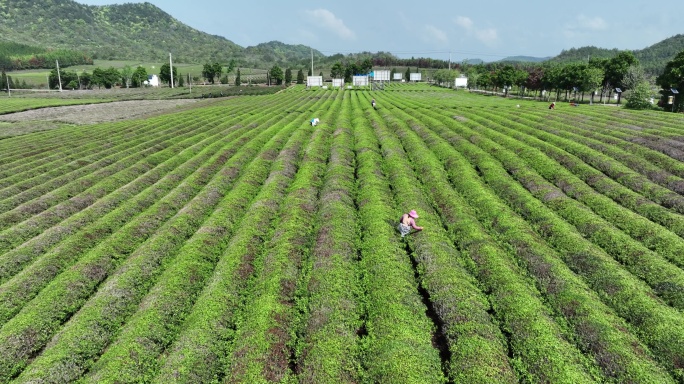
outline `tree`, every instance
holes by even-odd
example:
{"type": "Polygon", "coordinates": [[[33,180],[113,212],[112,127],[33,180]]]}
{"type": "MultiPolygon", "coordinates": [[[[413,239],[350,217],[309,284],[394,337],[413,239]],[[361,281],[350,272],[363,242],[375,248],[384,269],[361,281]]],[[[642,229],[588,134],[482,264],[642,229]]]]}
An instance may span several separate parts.
{"type": "Polygon", "coordinates": [[[621,82],[631,66],[638,65],[639,62],[631,51],[622,51],[616,56],[608,61],[606,71],[606,75],[610,83],[617,87],[628,88],[621,82]]]}
{"type": "MultiPolygon", "coordinates": [[[[164,83],[168,83],[170,87],[171,85],[171,78],[172,74],[171,73],[170,64],[166,63],[160,67],[160,72],[159,77],[160,81],[164,83]]],[[[177,78],[177,69],[175,66],[173,69],[173,77],[175,81],[177,78]]]]}
{"type": "Polygon", "coordinates": [[[527,73],[527,77],[523,85],[525,88],[525,90],[533,90],[535,93],[535,99],[536,97],[536,93],[542,89],[543,68],[540,66],[536,66],[532,67],[529,67],[526,69],[527,73]]]}
{"type": "Polygon", "coordinates": [[[407,82],[410,81],[410,67],[407,67],[405,74],[405,79],[407,82]]]}
{"type": "MultiPolygon", "coordinates": [[[[106,70],[104,70],[98,67],[94,69],[92,74],[91,83],[99,87],[103,87],[103,86],[107,89],[111,88],[115,85],[121,80],[121,75],[117,69],[112,67],[106,70]]],[[[64,81],[64,78],[61,79],[64,81]]]]}
{"type": "Polygon", "coordinates": [[[66,89],[70,88],[73,89],[78,88],[78,76],[76,72],[65,70],[61,70],[58,75],[58,72],[55,67],[50,73],[49,78],[48,76],[49,86],[52,89],[60,89],[60,84],[59,80],[61,79],[61,88],[66,89]],[[73,81],[77,85],[74,87],[68,86],[73,81]]]}
{"type": "Polygon", "coordinates": [[[367,58],[357,65],[359,70],[360,75],[361,74],[367,74],[372,70],[373,64],[370,58],[367,58]]]}
{"type": "Polygon", "coordinates": [[[684,103],[684,91],[678,95],[674,95],[670,89],[674,88],[681,92],[684,88],[684,50],[675,56],[675,58],[668,62],[662,74],[656,78],[656,84],[660,86],[661,102],[658,104],[665,106],[669,97],[674,96],[674,103],[671,108],[667,108],[665,109],[676,111],[682,110],[684,103]]]}
{"type": "Polygon", "coordinates": [[[227,74],[231,73],[234,69],[236,65],[236,63],[235,59],[231,59],[229,62],[228,66],[226,70],[226,74],[227,74]]]}
{"type": "Polygon", "coordinates": [[[477,87],[479,80],[480,75],[477,71],[472,71],[471,73],[467,75],[468,79],[468,83],[467,85],[468,89],[478,88],[477,87]]]}
{"type": "Polygon", "coordinates": [[[113,67],[109,67],[105,72],[105,88],[111,88],[116,85],[120,83],[121,78],[121,74],[120,73],[117,69],[113,67]]]}
{"type": "Polygon", "coordinates": [[[213,84],[214,84],[215,73],[215,69],[213,65],[214,64],[206,63],[203,65],[202,76],[206,81],[207,81],[213,84]]]}
{"type": "Polygon", "coordinates": [[[631,51],[622,51],[616,56],[609,60],[606,65],[605,72],[606,87],[608,90],[609,99],[615,87],[624,88],[623,91],[627,89],[625,85],[621,83],[630,66],[637,65],[639,62],[631,51]]]}
{"type": "Polygon", "coordinates": [[[627,108],[641,110],[645,109],[649,109],[652,107],[650,101],[651,96],[651,92],[649,83],[645,80],[632,84],[632,88],[626,98],[627,102],[625,106],[627,108]]]}
{"type": "Polygon", "coordinates": [[[330,74],[331,78],[342,78],[344,75],[344,69],[343,65],[339,62],[335,62],[331,68],[330,74]]]}
{"type": "Polygon", "coordinates": [[[5,92],[7,92],[8,85],[7,80],[7,76],[4,68],[2,68],[0,75],[0,91],[5,92]]]}
{"type": "Polygon", "coordinates": [[[556,95],[555,99],[557,102],[559,94],[561,88],[562,90],[564,86],[563,76],[564,78],[564,67],[558,64],[552,63],[544,67],[544,73],[541,80],[542,84],[544,90],[549,91],[555,91],[556,95]]]}
{"type": "Polygon", "coordinates": [[[141,66],[138,66],[135,70],[132,75],[132,83],[133,87],[141,87],[145,84],[143,83],[148,80],[148,76],[147,72],[145,68],[141,66]]]}
{"type": "Polygon", "coordinates": [[[518,86],[522,86],[528,75],[527,72],[517,69],[511,65],[506,65],[494,73],[496,74],[493,78],[494,84],[498,87],[504,87],[505,91],[505,96],[507,96],[509,88],[514,85],[518,86]]]}
{"type": "Polygon", "coordinates": [[[622,84],[628,89],[633,89],[641,83],[647,81],[646,76],[644,70],[640,65],[634,65],[629,67],[625,75],[622,80],[622,84]]]}
{"type": "Polygon", "coordinates": [[[604,75],[601,84],[602,88],[599,102],[603,102],[603,97],[607,90],[610,89],[610,85],[609,80],[607,76],[607,71],[609,59],[605,58],[592,57],[589,61],[589,66],[593,68],[598,68],[602,70],[604,75]]]}
{"type": "Polygon", "coordinates": [[[77,76],[77,77],[79,85],[79,89],[91,89],[92,83],[92,78],[91,74],[84,70],[83,71],[80,75],[77,76]]]}
{"type": "Polygon", "coordinates": [[[304,84],[304,76],[303,71],[304,70],[300,69],[297,74],[297,81],[296,79],[297,84],[304,84]]]}
{"type": "Polygon", "coordinates": [[[582,94],[582,99],[585,92],[592,92],[592,103],[594,93],[601,85],[605,75],[603,70],[599,68],[595,68],[590,66],[585,66],[582,70],[580,80],[578,87],[582,94]]]}
{"type": "Polygon", "coordinates": [[[274,82],[278,85],[280,85],[283,83],[284,75],[282,70],[276,63],[270,70],[269,72],[270,76],[274,82]]]}
{"type": "Polygon", "coordinates": [[[130,65],[126,65],[120,71],[122,79],[122,84],[125,84],[126,88],[130,88],[133,72],[133,71],[130,65]]]}
{"type": "Polygon", "coordinates": [[[456,78],[458,74],[457,71],[446,69],[439,69],[433,73],[433,78],[436,83],[441,86],[444,85],[453,86],[456,78]]]}
{"type": "Polygon", "coordinates": [[[285,84],[289,86],[292,82],[292,70],[289,68],[287,68],[285,72],[285,84]]]}
{"type": "Polygon", "coordinates": [[[177,76],[178,80],[177,85],[179,87],[184,87],[184,78],[179,71],[177,76]]]}
{"type": "Polygon", "coordinates": [[[344,78],[346,83],[351,83],[353,80],[353,76],[357,74],[362,73],[361,72],[358,66],[355,62],[351,62],[346,65],[345,69],[344,78]]]}
{"type": "MultiPolygon", "coordinates": [[[[220,81],[221,77],[223,73],[223,67],[219,62],[215,62],[213,65],[214,76],[220,81]]],[[[212,83],[214,83],[213,79],[212,78],[212,83]]]]}
{"type": "Polygon", "coordinates": [[[235,82],[235,86],[240,86],[241,84],[241,77],[240,68],[238,68],[236,73],[235,82]]]}

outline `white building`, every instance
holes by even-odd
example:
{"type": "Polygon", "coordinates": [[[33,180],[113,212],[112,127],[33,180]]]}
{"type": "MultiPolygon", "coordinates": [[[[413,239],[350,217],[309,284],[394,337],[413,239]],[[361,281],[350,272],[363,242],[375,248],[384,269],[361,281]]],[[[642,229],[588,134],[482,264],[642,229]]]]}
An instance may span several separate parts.
{"type": "Polygon", "coordinates": [[[157,75],[148,75],[148,80],[144,83],[147,85],[155,87],[159,87],[160,85],[159,79],[157,75]]]}
{"type": "Polygon", "coordinates": [[[461,76],[455,79],[455,87],[460,87],[467,88],[468,84],[468,78],[462,75],[461,76]]]}

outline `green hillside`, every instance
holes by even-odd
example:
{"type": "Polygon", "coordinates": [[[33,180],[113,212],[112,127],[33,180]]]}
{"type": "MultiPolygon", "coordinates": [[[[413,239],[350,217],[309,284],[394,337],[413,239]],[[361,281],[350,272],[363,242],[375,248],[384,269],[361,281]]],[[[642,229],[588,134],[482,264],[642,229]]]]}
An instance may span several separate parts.
{"type": "Polygon", "coordinates": [[[149,3],[100,6],[91,6],[83,5],[71,0],[48,0],[39,2],[26,0],[0,0],[0,34],[4,39],[15,42],[50,48],[69,48],[83,51],[95,59],[122,59],[159,60],[168,56],[168,52],[174,52],[177,60],[189,62],[210,59],[225,60],[242,51],[241,47],[222,37],[209,35],[186,26],[157,7],[149,3]]]}
{"type": "MultiPolygon", "coordinates": [[[[91,6],[80,4],[72,0],[49,0],[38,2],[27,0],[0,0],[0,42],[8,42],[46,49],[67,49],[81,51],[89,58],[103,60],[120,60],[161,61],[168,59],[169,52],[173,53],[174,60],[181,63],[227,62],[234,58],[240,66],[268,67],[276,63],[299,63],[310,59],[311,48],[303,45],[289,45],[275,41],[246,48],[242,47],[223,37],[205,33],[187,26],[151,3],[129,3],[121,5],[91,6]]],[[[314,49],[314,56],[325,56],[314,49]]]]}
{"type": "MultiPolygon", "coordinates": [[[[667,63],[675,57],[679,52],[684,51],[684,35],[679,34],[661,41],[643,49],[633,51],[643,68],[648,72],[654,74],[660,73],[667,63]]],[[[589,58],[611,58],[617,55],[621,51],[615,48],[611,49],[600,48],[593,46],[585,46],[587,47],[573,48],[564,50],[557,56],[551,59],[551,61],[563,63],[581,61],[585,61],[589,58]]]]}
{"type": "Polygon", "coordinates": [[[679,52],[684,51],[684,34],[679,34],[652,45],[644,49],[634,51],[635,55],[640,61],[640,62],[646,71],[660,73],[667,63],[675,57],[679,52]]]}

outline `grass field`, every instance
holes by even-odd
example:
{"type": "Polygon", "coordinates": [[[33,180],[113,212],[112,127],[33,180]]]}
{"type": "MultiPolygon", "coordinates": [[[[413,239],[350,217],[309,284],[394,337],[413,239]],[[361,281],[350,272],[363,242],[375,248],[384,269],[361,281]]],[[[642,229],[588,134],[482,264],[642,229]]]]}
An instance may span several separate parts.
{"type": "Polygon", "coordinates": [[[393,84],[383,91],[287,89],[276,94],[234,97],[136,120],[63,127],[0,139],[0,383],[135,383],[263,383],[684,383],[684,118],[677,114],[632,111],[600,105],[573,107],[560,103],[551,111],[545,103],[472,94],[417,84],[393,84]],[[395,227],[400,215],[416,208],[423,231],[401,238],[395,227]],[[318,127],[308,124],[312,117],[321,118],[318,127]]]}

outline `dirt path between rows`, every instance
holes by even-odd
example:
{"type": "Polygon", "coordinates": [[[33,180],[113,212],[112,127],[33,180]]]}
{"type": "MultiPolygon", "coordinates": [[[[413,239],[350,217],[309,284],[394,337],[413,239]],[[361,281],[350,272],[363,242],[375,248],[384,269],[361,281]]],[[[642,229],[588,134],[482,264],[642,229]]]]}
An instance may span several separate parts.
{"type": "Polygon", "coordinates": [[[27,111],[0,115],[0,140],[41,131],[56,129],[68,125],[82,125],[121,121],[151,117],[199,107],[219,102],[222,99],[179,99],[177,100],[135,100],[108,102],[96,104],[86,104],[69,106],[49,107],[27,111]]]}
{"type": "Polygon", "coordinates": [[[0,121],[10,122],[45,121],[67,124],[90,124],[126,120],[157,115],[168,112],[174,112],[184,107],[203,102],[195,99],[180,99],[176,100],[136,100],[67,106],[42,108],[28,111],[0,115],[0,121]]]}

